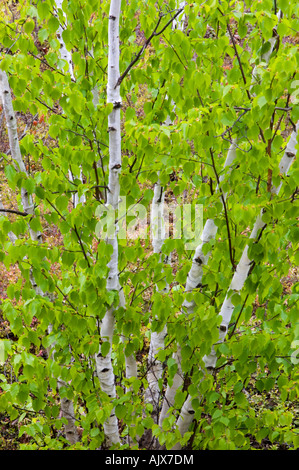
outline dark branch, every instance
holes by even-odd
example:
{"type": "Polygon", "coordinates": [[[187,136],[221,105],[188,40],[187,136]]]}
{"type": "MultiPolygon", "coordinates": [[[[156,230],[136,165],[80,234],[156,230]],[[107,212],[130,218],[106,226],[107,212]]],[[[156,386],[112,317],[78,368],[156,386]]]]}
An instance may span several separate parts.
{"type": "Polygon", "coordinates": [[[28,215],[30,215],[25,212],[20,211],[11,209],[0,209],[0,212],[7,213],[18,214],[16,215],[24,216],[24,217],[28,215]]]}
{"type": "Polygon", "coordinates": [[[119,78],[115,86],[115,88],[120,85],[131,69],[140,58],[145,50],[148,46],[153,38],[162,34],[165,30],[173,21],[184,9],[184,7],[181,7],[176,13],[166,24],[160,31],[157,31],[163,17],[164,16],[160,14],[159,18],[155,27],[154,30],[149,37],[145,42],[139,51],[131,62],[123,73],[119,78]]]}
{"type": "MultiPolygon", "coordinates": [[[[233,45],[236,55],[239,65],[240,69],[244,84],[246,85],[247,83],[245,75],[241,61],[239,54],[237,50],[236,43],[230,27],[229,23],[227,23],[227,28],[233,45]]],[[[247,95],[250,101],[251,98],[250,94],[247,88],[246,90],[247,95]]]]}

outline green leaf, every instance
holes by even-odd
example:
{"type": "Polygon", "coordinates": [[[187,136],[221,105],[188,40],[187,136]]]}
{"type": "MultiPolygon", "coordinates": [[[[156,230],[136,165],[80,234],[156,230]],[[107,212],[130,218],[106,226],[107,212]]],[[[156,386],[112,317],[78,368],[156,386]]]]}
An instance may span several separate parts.
{"type": "Polygon", "coordinates": [[[59,27],[59,23],[58,19],[54,16],[53,16],[49,19],[48,23],[48,27],[51,34],[52,33],[56,32],[59,27]]]}
{"type": "Polygon", "coordinates": [[[108,341],[104,341],[101,346],[101,352],[102,356],[106,357],[110,350],[110,343],[108,341]]]}
{"type": "Polygon", "coordinates": [[[32,20],[27,20],[24,25],[24,31],[28,34],[29,34],[34,30],[35,26],[35,22],[32,20]]]}
{"type": "Polygon", "coordinates": [[[8,356],[11,352],[12,351],[11,344],[10,340],[0,338],[0,365],[4,363],[7,360],[8,356]]]}
{"type": "Polygon", "coordinates": [[[262,108],[267,104],[267,100],[265,96],[263,95],[257,98],[257,102],[259,107],[262,108]]]}
{"type": "Polygon", "coordinates": [[[15,188],[15,184],[16,178],[17,173],[13,165],[9,165],[5,166],[5,175],[7,178],[9,183],[13,190],[15,188]]]}
{"type": "Polygon", "coordinates": [[[115,413],[117,418],[119,419],[123,419],[126,415],[126,407],[125,405],[117,404],[115,408],[115,413]]]}
{"type": "Polygon", "coordinates": [[[46,29],[40,29],[38,32],[38,38],[42,45],[48,38],[49,36],[49,31],[46,29]]]}

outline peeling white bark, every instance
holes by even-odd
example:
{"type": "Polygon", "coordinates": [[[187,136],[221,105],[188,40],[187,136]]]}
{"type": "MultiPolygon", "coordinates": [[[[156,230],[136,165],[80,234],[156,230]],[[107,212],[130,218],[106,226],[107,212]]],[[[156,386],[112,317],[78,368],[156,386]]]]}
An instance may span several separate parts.
{"type": "MultiPolygon", "coordinates": [[[[59,41],[60,45],[60,56],[62,60],[66,61],[66,62],[68,66],[68,72],[73,80],[75,81],[74,73],[73,71],[72,56],[71,52],[67,49],[62,37],[62,34],[64,30],[61,24],[60,23],[57,33],[57,37],[59,41]]],[[[63,0],[55,0],[57,10],[62,10],[64,19],[66,19],[65,14],[62,7],[63,0]]]]}
{"type": "MultiPolygon", "coordinates": [[[[109,14],[108,37],[108,72],[107,95],[107,103],[113,103],[113,108],[108,117],[109,147],[109,189],[107,199],[107,204],[117,211],[120,194],[119,176],[121,169],[121,127],[120,115],[121,103],[120,88],[117,82],[120,75],[119,70],[119,25],[121,2],[120,0],[111,0],[109,14]]],[[[96,358],[97,374],[99,379],[101,388],[112,398],[116,397],[115,384],[115,380],[111,358],[112,340],[114,328],[114,308],[112,307],[106,313],[101,326],[101,337],[102,341],[109,341],[110,347],[109,352],[104,358],[101,353],[101,346],[98,354],[96,358]]],[[[107,290],[115,290],[119,292],[121,301],[124,302],[123,295],[120,291],[118,272],[118,244],[117,235],[118,227],[116,227],[115,233],[113,238],[107,239],[107,242],[114,248],[108,266],[109,270],[107,282],[107,290]]],[[[118,426],[118,422],[113,409],[110,417],[104,424],[104,429],[109,445],[120,442],[118,426]]]]}
{"type": "MultiPolygon", "coordinates": [[[[158,417],[159,401],[161,393],[159,386],[159,381],[162,377],[163,371],[163,365],[157,358],[158,351],[164,348],[164,342],[167,332],[167,328],[165,325],[161,332],[152,332],[151,335],[150,346],[148,356],[148,371],[147,375],[148,387],[145,392],[145,402],[153,405],[153,416],[156,421],[158,417]]],[[[153,252],[160,254],[165,238],[164,204],[165,196],[165,192],[159,181],[155,184],[153,200],[151,207],[151,234],[152,238],[153,252]]],[[[167,293],[169,290],[169,286],[166,282],[166,285],[161,292],[167,293]]],[[[157,291],[160,291],[157,285],[156,287],[157,291]]]]}

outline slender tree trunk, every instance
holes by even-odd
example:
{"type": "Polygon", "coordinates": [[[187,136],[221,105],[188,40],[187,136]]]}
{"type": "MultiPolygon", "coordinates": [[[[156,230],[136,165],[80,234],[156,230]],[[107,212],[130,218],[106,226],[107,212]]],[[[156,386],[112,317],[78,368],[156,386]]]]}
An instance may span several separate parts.
{"type": "MultiPolygon", "coordinates": [[[[64,29],[60,23],[57,32],[57,37],[59,41],[60,45],[60,55],[61,59],[66,61],[68,65],[68,72],[70,75],[73,81],[75,81],[75,79],[73,71],[72,56],[71,52],[67,49],[64,41],[62,35],[64,29]]],[[[63,0],[55,0],[57,11],[60,10],[64,13],[63,14],[64,19],[66,20],[65,14],[63,11],[62,4],[63,4],[63,0]]]]}
{"type": "MultiPolygon", "coordinates": [[[[3,105],[3,108],[6,120],[11,154],[14,165],[17,171],[22,172],[28,177],[27,171],[21,154],[17,129],[17,123],[13,107],[10,88],[6,72],[5,72],[0,69],[0,93],[3,105]]],[[[23,211],[28,214],[34,215],[34,203],[32,197],[23,186],[21,189],[21,196],[23,211]]],[[[34,231],[29,227],[30,236],[33,241],[37,241],[41,240],[41,233],[34,231]]]]}
{"type": "MultiPolygon", "coordinates": [[[[173,29],[178,29],[182,31],[184,31],[185,24],[186,18],[185,12],[182,12],[173,22],[173,29]]],[[[179,9],[185,7],[186,3],[186,1],[180,2],[176,1],[178,10],[179,9]]]]}
{"type": "MultiPolygon", "coordinates": [[[[145,402],[153,405],[153,417],[157,423],[159,407],[159,400],[161,393],[159,385],[159,381],[162,377],[163,371],[163,364],[157,359],[157,355],[160,349],[164,349],[164,341],[167,331],[166,325],[161,332],[152,332],[148,357],[148,371],[147,375],[148,387],[145,393],[145,402]]],[[[159,181],[155,184],[153,200],[151,208],[151,227],[153,251],[156,253],[160,254],[160,262],[161,260],[161,251],[165,238],[164,207],[165,192],[159,181]]],[[[166,282],[165,288],[161,291],[167,293],[169,290],[169,286],[166,282]]],[[[156,289],[159,293],[160,290],[157,285],[156,289]]]]}
{"type": "MultiPolygon", "coordinates": [[[[121,129],[120,115],[121,103],[120,88],[117,84],[119,76],[119,25],[121,0],[111,0],[109,15],[108,38],[108,73],[107,96],[107,103],[113,103],[113,108],[108,117],[109,147],[109,189],[107,199],[107,204],[117,211],[118,207],[120,193],[119,178],[119,174],[121,170],[121,129]]],[[[100,346],[99,352],[96,357],[96,362],[97,372],[102,390],[112,399],[116,397],[115,384],[111,355],[113,333],[115,320],[114,317],[114,307],[111,307],[106,313],[101,326],[101,339],[102,343],[108,341],[110,345],[109,353],[105,356],[101,354],[102,347],[100,346]]],[[[120,294],[120,289],[118,273],[118,245],[117,234],[118,228],[116,224],[114,236],[106,241],[112,246],[113,250],[108,266],[109,270],[107,282],[107,290],[116,291],[120,294]]],[[[118,427],[118,422],[113,408],[110,416],[104,424],[104,429],[109,445],[119,443],[120,439],[118,427]]]]}
{"type": "MultiPolygon", "coordinates": [[[[19,171],[23,172],[28,178],[28,175],[23,160],[20,149],[17,128],[17,122],[16,120],[12,102],[10,89],[6,73],[0,70],[0,94],[2,99],[4,112],[6,117],[11,154],[16,168],[19,171]]],[[[72,445],[79,440],[76,428],[74,424],[75,420],[73,406],[70,400],[62,399],[61,404],[61,410],[62,416],[66,417],[68,423],[65,428],[66,432],[66,437],[72,445]]],[[[21,198],[24,212],[28,214],[34,215],[34,203],[32,197],[25,188],[21,188],[21,198]]],[[[42,242],[42,233],[34,231],[29,227],[30,236],[33,241],[42,242]]],[[[31,284],[37,294],[43,296],[44,294],[37,284],[31,271],[30,276],[31,284]]],[[[58,380],[58,388],[65,384],[58,380]]]]}

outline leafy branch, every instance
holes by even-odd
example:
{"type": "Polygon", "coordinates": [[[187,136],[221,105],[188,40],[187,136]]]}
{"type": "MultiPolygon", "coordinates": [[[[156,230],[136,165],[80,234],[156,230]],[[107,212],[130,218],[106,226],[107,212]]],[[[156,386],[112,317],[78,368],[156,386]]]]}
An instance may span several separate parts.
{"type": "Polygon", "coordinates": [[[148,47],[152,39],[160,35],[166,30],[168,26],[172,24],[173,20],[182,13],[185,7],[181,7],[176,13],[165,25],[161,30],[157,31],[162,19],[165,15],[161,13],[160,14],[156,25],[153,31],[147,40],[146,40],[141,48],[134,58],[123,73],[119,78],[116,83],[115,87],[116,89],[120,85],[131,69],[138,61],[147,47],[148,47]]]}

